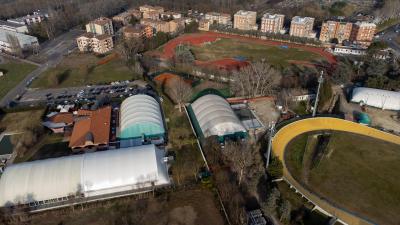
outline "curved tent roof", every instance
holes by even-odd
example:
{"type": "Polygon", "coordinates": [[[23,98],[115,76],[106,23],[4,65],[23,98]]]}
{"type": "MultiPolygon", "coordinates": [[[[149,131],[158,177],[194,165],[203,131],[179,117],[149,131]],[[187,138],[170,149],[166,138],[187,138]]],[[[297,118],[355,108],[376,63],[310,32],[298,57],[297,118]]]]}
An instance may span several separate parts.
{"type": "Polygon", "coordinates": [[[354,88],[353,90],[352,97],[351,101],[354,102],[358,102],[356,103],[362,102],[367,105],[379,108],[391,110],[400,110],[400,92],[397,92],[377,89],[360,87],[358,88],[354,88]]]}
{"type": "Polygon", "coordinates": [[[203,96],[199,98],[191,104],[192,109],[195,115],[201,129],[205,138],[214,135],[223,136],[240,132],[246,132],[245,128],[235,114],[232,109],[228,102],[223,98],[217,95],[209,94],[203,96]]]}
{"type": "Polygon", "coordinates": [[[130,97],[123,101],[121,105],[120,118],[120,130],[121,128],[120,138],[124,139],[127,138],[135,138],[143,136],[150,136],[164,134],[165,132],[160,106],[158,102],[151,96],[139,94],[130,97]]]}
{"type": "Polygon", "coordinates": [[[166,166],[162,159],[164,155],[163,151],[159,150],[153,145],[145,145],[143,146],[98,152],[29,162],[17,164],[7,167],[0,180],[0,206],[4,206],[18,204],[22,204],[60,198],[74,195],[78,193],[82,194],[86,197],[114,193],[124,191],[133,191],[140,188],[151,187],[153,182],[155,186],[169,184],[169,178],[166,166]]]}

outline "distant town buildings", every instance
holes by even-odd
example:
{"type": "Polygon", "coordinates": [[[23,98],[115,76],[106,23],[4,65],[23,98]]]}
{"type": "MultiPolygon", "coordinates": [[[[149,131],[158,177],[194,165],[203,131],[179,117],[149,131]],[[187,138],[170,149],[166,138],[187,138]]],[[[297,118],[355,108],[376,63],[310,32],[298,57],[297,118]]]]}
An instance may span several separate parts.
{"type": "Polygon", "coordinates": [[[167,20],[168,19],[180,19],[182,18],[182,14],[180,13],[169,11],[165,12],[162,12],[160,15],[161,19],[167,20]]]}
{"type": "Polygon", "coordinates": [[[29,14],[25,16],[17,18],[7,20],[8,22],[15,23],[23,25],[31,25],[33,24],[42,22],[44,20],[49,17],[49,15],[40,11],[36,11],[29,15],[29,14]]]}
{"type": "Polygon", "coordinates": [[[131,13],[127,12],[124,12],[112,17],[112,23],[114,27],[118,30],[120,27],[128,25],[133,16],[131,13]]]}
{"type": "Polygon", "coordinates": [[[10,53],[15,53],[20,50],[23,50],[21,51],[32,49],[39,48],[39,43],[37,38],[36,37],[17,32],[4,29],[0,29],[0,51],[2,51],[10,53]]]}
{"type": "Polygon", "coordinates": [[[139,7],[139,10],[142,14],[142,18],[144,19],[148,19],[157,20],[160,18],[160,14],[164,12],[164,8],[162,7],[146,5],[144,5],[139,7]]]}
{"type": "Polygon", "coordinates": [[[212,23],[211,24],[213,23],[225,25],[232,25],[232,18],[230,14],[214,12],[209,12],[205,14],[204,19],[208,20],[212,23]]]}
{"type": "Polygon", "coordinates": [[[4,21],[0,20],[0,29],[8,30],[11,31],[21,33],[28,33],[29,31],[26,25],[24,24],[15,23],[7,21],[4,21]]]}
{"type": "Polygon", "coordinates": [[[170,21],[155,20],[149,19],[143,19],[139,22],[143,25],[146,25],[152,27],[155,31],[156,32],[175,33],[184,28],[185,24],[184,20],[182,19],[174,19],[170,21]]]}
{"type": "Polygon", "coordinates": [[[257,13],[253,11],[250,11],[240,10],[235,14],[234,15],[234,27],[235,29],[244,30],[257,30],[258,28],[258,26],[256,22],[257,13]]]}
{"type": "Polygon", "coordinates": [[[261,19],[261,32],[267,33],[284,33],[284,26],[283,28],[284,22],[284,18],[285,16],[281,14],[275,14],[265,13],[261,19]]]}
{"type": "Polygon", "coordinates": [[[334,39],[337,39],[338,43],[343,43],[343,41],[350,40],[353,27],[353,24],[349,22],[328,21],[327,21],[322,24],[320,35],[320,41],[325,42],[330,42],[334,39]]]}
{"type": "Polygon", "coordinates": [[[296,16],[292,18],[290,29],[290,36],[302,37],[307,38],[315,38],[316,34],[313,30],[313,27],[315,19],[310,17],[304,17],[296,16]]]}
{"type": "Polygon", "coordinates": [[[211,21],[207,19],[202,19],[199,21],[199,25],[198,29],[204,31],[209,31],[211,23],[211,21]]]}
{"type": "Polygon", "coordinates": [[[123,27],[123,34],[126,39],[135,38],[140,38],[142,39],[149,38],[153,37],[153,28],[150,26],[141,24],[137,24],[133,26],[131,25],[123,27]]]}
{"type": "Polygon", "coordinates": [[[77,43],[78,47],[81,52],[93,52],[99,54],[104,54],[112,50],[113,48],[113,43],[112,36],[111,36],[107,34],[100,35],[96,35],[92,33],[86,33],[81,36],[77,38],[77,43]]]}
{"type": "Polygon", "coordinates": [[[364,46],[369,46],[372,42],[373,41],[376,30],[376,26],[374,23],[364,22],[358,22],[353,25],[353,28],[351,36],[351,41],[352,41],[356,44],[360,44],[364,46]]]}
{"type": "Polygon", "coordinates": [[[106,34],[109,35],[113,35],[114,33],[113,29],[112,20],[108,18],[104,17],[101,17],[97,19],[92,21],[87,24],[86,25],[86,31],[89,33],[97,34],[98,35],[102,35],[106,34]]]}

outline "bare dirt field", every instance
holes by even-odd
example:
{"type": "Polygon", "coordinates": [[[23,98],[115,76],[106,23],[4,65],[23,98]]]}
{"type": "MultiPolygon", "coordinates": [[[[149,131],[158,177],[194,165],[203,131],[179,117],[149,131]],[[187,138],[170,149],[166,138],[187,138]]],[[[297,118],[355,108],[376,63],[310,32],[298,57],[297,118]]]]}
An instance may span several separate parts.
{"type": "Polygon", "coordinates": [[[34,216],[28,224],[55,225],[128,225],[132,224],[151,225],[162,225],[166,224],[173,225],[179,225],[183,224],[188,225],[223,225],[224,221],[214,202],[214,198],[213,193],[208,190],[202,189],[195,189],[164,194],[156,198],[137,200],[130,198],[123,198],[101,203],[96,203],[100,206],[84,206],[82,210],[79,206],[73,212],[72,209],[53,211],[47,212],[34,216]]]}

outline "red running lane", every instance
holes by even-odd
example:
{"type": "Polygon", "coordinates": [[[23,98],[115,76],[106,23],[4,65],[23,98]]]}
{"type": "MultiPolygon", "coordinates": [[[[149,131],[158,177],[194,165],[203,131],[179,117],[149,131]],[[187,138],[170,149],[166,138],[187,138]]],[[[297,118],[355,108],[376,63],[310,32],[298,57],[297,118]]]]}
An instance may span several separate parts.
{"type": "Polygon", "coordinates": [[[162,58],[171,58],[174,56],[175,48],[180,44],[200,45],[206,42],[212,42],[220,38],[225,38],[242,40],[259,44],[271,46],[280,46],[284,45],[292,48],[296,48],[315,53],[326,59],[330,64],[336,64],[337,62],[335,58],[331,53],[324,51],[324,49],[320,47],[316,47],[284,42],[280,41],[264,40],[258,38],[248,37],[244,37],[239,35],[229,34],[225,34],[213,32],[206,32],[202,33],[184,35],[180,36],[168,42],[164,47],[162,58]]]}

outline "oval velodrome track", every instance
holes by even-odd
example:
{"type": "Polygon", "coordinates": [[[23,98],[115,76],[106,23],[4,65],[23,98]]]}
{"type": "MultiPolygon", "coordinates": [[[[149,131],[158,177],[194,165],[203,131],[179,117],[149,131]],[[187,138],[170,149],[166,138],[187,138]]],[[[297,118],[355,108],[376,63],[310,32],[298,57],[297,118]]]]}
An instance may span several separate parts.
{"type": "Polygon", "coordinates": [[[325,200],[322,199],[296,181],[287,168],[284,156],[286,147],[291,140],[300,134],[312,131],[325,130],[343,131],[372,137],[400,145],[400,137],[392,134],[386,133],[376,129],[346,120],[328,117],[320,117],[316,118],[312,118],[300,120],[289,124],[280,129],[273,138],[272,147],[274,154],[282,161],[283,167],[283,175],[285,180],[293,186],[303,195],[309,200],[313,202],[314,204],[338,219],[348,224],[354,224],[358,225],[365,224],[374,224],[362,217],[340,208],[338,208],[325,200]]]}

